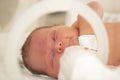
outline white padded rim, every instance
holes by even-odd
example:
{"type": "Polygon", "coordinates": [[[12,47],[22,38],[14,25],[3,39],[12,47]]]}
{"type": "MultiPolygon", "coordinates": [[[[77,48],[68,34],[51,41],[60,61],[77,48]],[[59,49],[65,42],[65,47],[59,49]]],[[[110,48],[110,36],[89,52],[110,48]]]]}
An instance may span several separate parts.
{"type": "Polygon", "coordinates": [[[74,21],[75,21],[75,17],[73,16],[77,16],[79,12],[80,16],[82,16],[87,22],[88,20],[88,22],[91,26],[96,36],[98,45],[98,56],[99,54],[101,61],[102,59],[102,62],[106,64],[108,59],[109,47],[109,45],[107,33],[104,25],[101,19],[100,18],[92,9],[76,0],[77,1],[71,2],[76,5],[71,5],[71,7],[69,11],[69,14],[67,15],[69,15],[67,20],[67,24],[69,24],[74,21]],[[78,8],[79,6],[79,10],[78,8]]]}
{"type": "MultiPolygon", "coordinates": [[[[103,56],[100,58],[104,57],[105,61],[107,60],[108,50],[108,40],[107,36],[106,31],[102,22],[96,14],[89,8],[85,5],[81,3],[76,2],[72,2],[72,0],[45,0],[46,1],[41,1],[38,3],[34,5],[20,16],[18,19],[19,20],[16,20],[10,33],[8,44],[6,50],[5,60],[6,70],[11,80],[23,80],[23,76],[20,70],[20,67],[18,63],[17,57],[20,52],[20,47],[21,49],[20,42],[21,41],[23,34],[24,36],[25,31],[29,28],[30,24],[36,20],[40,17],[46,14],[54,12],[61,11],[69,12],[70,16],[74,11],[76,12],[88,21],[92,27],[96,35],[98,42],[98,52],[102,55],[104,54],[106,56],[103,56]],[[70,7],[73,3],[74,6],[70,7]]],[[[74,1],[76,0],[73,0],[74,1]]]]}

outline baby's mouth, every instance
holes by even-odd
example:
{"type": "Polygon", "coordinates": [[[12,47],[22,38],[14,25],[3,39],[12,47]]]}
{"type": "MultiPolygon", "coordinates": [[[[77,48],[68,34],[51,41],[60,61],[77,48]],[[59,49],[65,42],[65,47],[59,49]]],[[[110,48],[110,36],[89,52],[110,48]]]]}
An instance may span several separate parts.
{"type": "Polygon", "coordinates": [[[79,42],[78,37],[72,37],[71,39],[70,37],[69,45],[72,46],[76,45],[80,45],[79,42]]]}
{"type": "Polygon", "coordinates": [[[73,37],[65,39],[62,41],[64,45],[63,49],[64,49],[71,46],[77,46],[75,45],[79,46],[80,45],[79,42],[78,37],[73,37]]]}

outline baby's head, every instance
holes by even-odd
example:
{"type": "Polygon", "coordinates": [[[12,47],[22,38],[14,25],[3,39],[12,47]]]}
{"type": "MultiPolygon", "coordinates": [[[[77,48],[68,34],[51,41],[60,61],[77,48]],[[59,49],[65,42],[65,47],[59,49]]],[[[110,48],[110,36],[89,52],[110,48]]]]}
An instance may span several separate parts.
{"type": "MultiPolygon", "coordinates": [[[[45,27],[39,28],[35,30],[30,34],[25,43],[23,46],[22,51],[22,56],[24,64],[32,73],[39,74],[44,74],[57,78],[58,76],[60,62],[60,58],[62,55],[65,49],[66,48],[70,46],[77,45],[79,45],[78,38],[79,34],[78,30],[74,27],[70,27],[62,25],[59,26],[47,27],[45,27]]],[[[103,14],[102,15],[102,11],[98,3],[96,2],[91,2],[87,4],[102,18],[103,14]]],[[[80,23],[87,24],[87,26],[89,26],[83,18],[79,19],[78,21],[79,24],[79,20],[81,21],[80,23]]],[[[73,26],[75,26],[74,24],[73,26]]]]}
{"type": "Polygon", "coordinates": [[[59,64],[60,66],[59,62],[60,58],[63,53],[65,48],[73,45],[79,45],[78,40],[78,33],[77,29],[76,29],[73,27],[69,27],[61,25],[62,26],[45,27],[39,28],[35,30],[30,34],[25,43],[23,46],[22,51],[22,55],[24,64],[32,73],[39,74],[46,74],[53,77],[57,78],[59,70],[59,64]]]}

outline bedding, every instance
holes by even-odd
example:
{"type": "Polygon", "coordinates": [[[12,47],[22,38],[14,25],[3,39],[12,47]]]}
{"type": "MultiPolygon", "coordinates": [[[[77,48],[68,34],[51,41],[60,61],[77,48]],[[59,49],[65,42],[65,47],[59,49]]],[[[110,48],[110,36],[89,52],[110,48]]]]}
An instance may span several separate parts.
{"type": "Polygon", "coordinates": [[[116,72],[116,69],[112,69],[108,67],[110,66],[105,66],[98,57],[97,55],[96,57],[96,52],[92,50],[84,48],[85,47],[79,46],[70,46],[72,47],[68,47],[65,51],[64,54],[61,58],[60,63],[61,64],[60,67],[59,77],[58,80],[120,80],[120,73],[116,72]]]}
{"type": "MultiPolygon", "coordinates": [[[[44,75],[38,75],[28,74],[23,72],[23,74],[24,80],[56,80],[52,78],[44,75]]],[[[5,71],[4,62],[0,61],[0,80],[10,80],[5,71]]],[[[13,74],[13,73],[12,72],[12,74],[13,74]]]]}

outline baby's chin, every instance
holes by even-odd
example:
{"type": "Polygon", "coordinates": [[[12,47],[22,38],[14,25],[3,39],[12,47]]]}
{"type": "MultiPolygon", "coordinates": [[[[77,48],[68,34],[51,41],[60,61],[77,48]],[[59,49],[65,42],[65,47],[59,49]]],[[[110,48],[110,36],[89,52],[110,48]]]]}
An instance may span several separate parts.
{"type": "Polygon", "coordinates": [[[70,41],[69,45],[72,46],[79,46],[80,44],[79,43],[78,36],[74,36],[76,37],[72,37],[70,40],[70,41]]]}
{"type": "Polygon", "coordinates": [[[50,70],[52,71],[48,71],[47,74],[49,76],[57,79],[58,77],[58,70],[50,70]]]}

